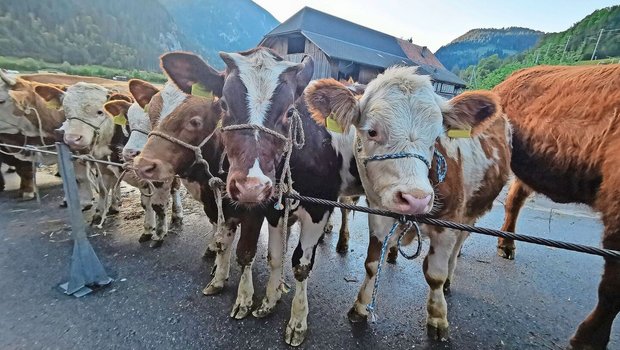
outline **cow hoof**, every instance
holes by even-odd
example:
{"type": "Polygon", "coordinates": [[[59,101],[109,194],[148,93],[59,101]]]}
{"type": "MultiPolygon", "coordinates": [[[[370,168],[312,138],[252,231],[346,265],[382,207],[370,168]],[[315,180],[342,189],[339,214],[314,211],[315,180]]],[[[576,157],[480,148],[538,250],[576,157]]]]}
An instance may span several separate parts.
{"type": "Polygon", "coordinates": [[[348,244],[349,243],[342,243],[341,245],[340,241],[337,245],[336,249],[337,253],[342,254],[347,254],[349,249],[348,244]]]}
{"type": "Polygon", "coordinates": [[[153,235],[151,234],[143,233],[139,238],[139,243],[143,243],[151,240],[151,239],[153,235]]]}
{"type": "Polygon", "coordinates": [[[301,322],[297,321],[297,322],[290,321],[287,325],[285,337],[285,342],[289,345],[294,346],[298,346],[302,344],[305,338],[307,331],[307,326],[303,325],[301,322]]]}
{"type": "Polygon", "coordinates": [[[234,306],[230,315],[231,317],[239,320],[244,318],[248,316],[250,312],[252,304],[252,300],[250,297],[249,301],[249,305],[243,305],[243,301],[237,301],[234,306]]]}
{"type": "Polygon", "coordinates": [[[164,239],[159,239],[161,240],[152,240],[152,242],[150,244],[150,248],[157,248],[161,247],[164,241],[162,240],[164,239]]]}
{"type": "Polygon", "coordinates": [[[182,227],[183,223],[183,217],[173,217],[171,220],[170,225],[171,227],[178,228],[182,227]]]}
{"type": "Polygon", "coordinates": [[[67,208],[68,206],[67,201],[65,200],[63,200],[59,206],[61,208],[67,208]]]}
{"type": "Polygon", "coordinates": [[[204,253],[202,257],[205,260],[210,260],[215,258],[217,254],[216,252],[208,248],[207,248],[204,253]]]}
{"type": "Polygon", "coordinates": [[[387,263],[392,264],[396,264],[397,262],[398,253],[397,251],[395,252],[390,250],[388,254],[387,259],[386,258],[387,263]]]}
{"type": "Polygon", "coordinates": [[[330,234],[332,232],[333,228],[333,224],[329,223],[324,227],[323,232],[325,234],[330,234]]]}
{"type": "MultiPolygon", "coordinates": [[[[270,303],[269,299],[265,296],[261,304],[259,308],[258,308],[252,312],[253,316],[257,318],[263,318],[269,315],[274,311],[276,303],[270,303]]],[[[279,297],[278,295],[278,299],[279,301],[279,297]]]]}
{"type": "Polygon", "coordinates": [[[603,350],[607,349],[607,344],[594,344],[584,343],[578,340],[577,341],[574,337],[570,339],[570,341],[569,345],[567,349],[570,350],[603,350]]]}
{"type": "Polygon", "coordinates": [[[94,214],[91,220],[91,226],[99,225],[102,219],[102,216],[99,214],[94,214]]]}
{"type": "Polygon", "coordinates": [[[23,201],[27,201],[32,200],[35,198],[35,193],[33,192],[23,192],[21,196],[21,200],[23,201]]]}
{"type": "Polygon", "coordinates": [[[92,204],[89,204],[82,207],[82,212],[90,210],[92,208],[92,204]]]}
{"type": "Polygon", "coordinates": [[[219,294],[223,289],[223,286],[216,286],[212,281],[202,290],[203,294],[207,296],[219,294]]]}
{"type": "Polygon", "coordinates": [[[517,250],[513,247],[502,247],[498,246],[497,251],[498,255],[503,258],[510,260],[514,260],[515,256],[515,250],[517,250]]]}
{"type": "Polygon", "coordinates": [[[355,306],[351,308],[347,314],[348,318],[351,323],[358,323],[367,322],[367,315],[360,314],[356,309],[355,306]]]}
{"type": "Polygon", "coordinates": [[[119,213],[120,212],[118,208],[110,208],[108,212],[108,215],[114,215],[119,213]]]}
{"type": "Polygon", "coordinates": [[[451,283],[449,279],[448,279],[444,282],[443,289],[444,295],[446,295],[450,294],[450,291],[451,283]]]}
{"type": "Polygon", "coordinates": [[[433,340],[444,342],[448,340],[449,338],[449,328],[448,326],[444,327],[439,326],[435,326],[428,324],[427,327],[427,333],[429,337],[433,340]]]}

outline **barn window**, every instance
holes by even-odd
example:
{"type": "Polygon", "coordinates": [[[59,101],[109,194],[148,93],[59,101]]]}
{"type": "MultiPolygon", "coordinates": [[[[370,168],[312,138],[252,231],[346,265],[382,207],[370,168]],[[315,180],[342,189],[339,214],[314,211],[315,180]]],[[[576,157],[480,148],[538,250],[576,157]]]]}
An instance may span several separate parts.
{"type": "Polygon", "coordinates": [[[454,93],[454,85],[446,84],[442,84],[441,92],[450,94],[454,93]]]}
{"type": "Polygon", "coordinates": [[[304,53],[305,49],[305,38],[302,36],[297,36],[295,37],[288,37],[288,45],[287,54],[291,54],[304,53]]]}

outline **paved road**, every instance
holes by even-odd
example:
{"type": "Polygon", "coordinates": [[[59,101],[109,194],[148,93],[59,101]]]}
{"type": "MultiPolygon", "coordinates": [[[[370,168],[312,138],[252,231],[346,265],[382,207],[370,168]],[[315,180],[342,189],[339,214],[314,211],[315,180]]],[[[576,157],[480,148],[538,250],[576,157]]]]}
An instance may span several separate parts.
{"type": "MultiPolygon", "coordinates": [[[[141,225],[138,204],[128,192],[121,214],[101,230],[93,230],[91,240],[107,270],[116,280],[111,286],[80,299],[63,295],[55,286],[66,279],[72,244],[68,241],[67,212],[57,207],[62,195],[56,179],[42,191],[42,203],[15,201],[11,190],[0,195],[0,349],[148,348],[211,349],[216,347],[254,349],[284,349],[283,332],[289,314],[292,292],[284,296],[275,313],[266,319],[233,320],[228,315],[233,304],[240,271],[234,263],[227,288],[217,297],[204,297],[200,291],[208,281],[212,262],[201,260],[208,225],[194,201],[186,199],[186,223],[182,231],[170,235],[162,248],[153,250],[137,242],[141,225]]],[[[345,257],[335,253],[336,235],[329,235],[317,251],[318,259],[309,284],[309,333],[302,349],[342,349],[357,348],[380,349],[562,349],[577,325],[593,307],[602,264],[601,258],[520,243],[515,261],[506,261],[496,256],[494,238],[474,235],[466,242],[448,300],[452,337],[447,343],[430,343],[425,336],[425,304],[427,289],[421,270],[421,260],[410,262],[403,259],[384,270],[378,304],[378,323],[361,326],[352,326],[345,317],[364,276],[363,259],[367,242],[366,215],[356,213],[351,228],[351,250],[345,257]]],[[[518,228],[520,232],[593,245],[598,244],[602,224],[586,208],[562,206],[550,213],[548,201],[536,198],[523,212],[518,228]]],[[[255,301],[260,302],[267,278],[265,233],[261,238],[258,258],[254,267],[255,301]]],[[[478,223],[483,226],[500,227],[504,208],[499,204],[478,223]]],[[[609,349],[620,349],[620,321],[616,321],[609,349]]],[[[289,251],[296,240],[295,232],[289,251]]],[[[293,281],[289,267],[288,280],[293,281]]]]}

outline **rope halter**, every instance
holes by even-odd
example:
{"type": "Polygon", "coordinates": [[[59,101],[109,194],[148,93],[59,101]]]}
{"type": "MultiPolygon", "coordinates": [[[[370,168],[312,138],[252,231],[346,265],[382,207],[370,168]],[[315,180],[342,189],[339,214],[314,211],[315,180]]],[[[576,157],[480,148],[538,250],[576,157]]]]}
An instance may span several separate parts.
{"type": "MultiPolygon", "coordinates": [[[[358,157],[362,162],[365,169],[370,161],[374,161],[391,160],[407,158],[414,158],[423,162],[429,170],[432,168],[431,162],[424,156],[420,154],[408,152],[398,152],[394,153],[382,154],[365,157],[360,156],[358,157]]],[[[434,158],[436,161],[437,166],[436,173],[438,182],[440,183],[444,181],[447,174],[447,163],[444,156],[435,148],[433,152],[434,158]]],[[[358,137],[356,150],[359,155],[362,151],[362,146],[361,141],[358,137]]]]}

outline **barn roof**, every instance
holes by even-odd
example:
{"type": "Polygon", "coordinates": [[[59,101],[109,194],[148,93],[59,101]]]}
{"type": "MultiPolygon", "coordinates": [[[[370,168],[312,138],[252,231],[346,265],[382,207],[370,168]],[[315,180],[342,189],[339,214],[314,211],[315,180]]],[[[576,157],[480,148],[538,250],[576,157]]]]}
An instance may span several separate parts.
{"type": "Polygon", "coordinates": [[[291,34],[300,34],[304,36],[318,47],[329,57],[381,68],[385,68],[395,65],[412,65],[419,66],[437,80],[463,85],[466,84],[460,78],[447,70],[428,49],[363,26],[308,7],[304,7],[290,18],[275,28],[264,37],[266,38],[291,34]]]}

